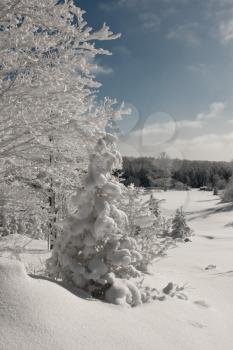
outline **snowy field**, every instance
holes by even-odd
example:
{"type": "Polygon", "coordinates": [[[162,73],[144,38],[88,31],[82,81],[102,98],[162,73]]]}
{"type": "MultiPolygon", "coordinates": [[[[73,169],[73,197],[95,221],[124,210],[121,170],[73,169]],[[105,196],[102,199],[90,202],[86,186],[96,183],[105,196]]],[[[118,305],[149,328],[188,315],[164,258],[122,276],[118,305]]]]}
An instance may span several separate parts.
{"type": "Polygon", "coordinates": [[[8,239],[3,240],[0,245],[0,261],[0,350],[7,350],[51,350],[91,350],[95,349],[110,350],[233,350],[233,209],[231,204],[220,204],[219,198],[213,196],[211,192],[202,192],[194,190],[187,192],[155,192],[155,197],[161,199],[161,209],[166,216],[172,215],[176,207],[183,206],[189,223],[195,234],[190,242],[169,250],[167,257],[163,258],[152,267],[153,273],[145,279],[148,284],[160,290],[170,282],[184,287],[181,293],[173,297],[168,296],[162,301],[157,301],[131,309],[106,304],[99,301],[87,300],[84,295],[78,297],[60,286],[43,279],[28,277],[22,265],[5,257],[13,257],[13,248],[17,247],[17,257],[24,261],[29,271],[39,272],[42,262],[50,255],[46,250],[46,242],[40,241],[36,242],[14,236],[14,243],[8,239]]]}

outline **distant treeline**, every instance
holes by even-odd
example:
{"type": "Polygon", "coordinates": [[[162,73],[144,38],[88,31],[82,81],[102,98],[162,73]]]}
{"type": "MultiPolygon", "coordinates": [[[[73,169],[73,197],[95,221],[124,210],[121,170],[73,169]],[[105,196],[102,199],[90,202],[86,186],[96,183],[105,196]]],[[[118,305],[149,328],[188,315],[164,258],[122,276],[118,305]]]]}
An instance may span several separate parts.
{"type": "Polygon", "coordinates": [[[173,188],[182,189],[189,187],[196,188],[204,186],[215,187],[222,189],[225,187],[233,173],[233,164],[228,162],[196,161],[173,159],[168,158],[164,152],[158,159],[143,157],[138,158],[124,157],[123,160],[123,171],[122,176],[124,180],[124,184],[127,185],[134,182],[135,186],[148,187],[173,188]]]}

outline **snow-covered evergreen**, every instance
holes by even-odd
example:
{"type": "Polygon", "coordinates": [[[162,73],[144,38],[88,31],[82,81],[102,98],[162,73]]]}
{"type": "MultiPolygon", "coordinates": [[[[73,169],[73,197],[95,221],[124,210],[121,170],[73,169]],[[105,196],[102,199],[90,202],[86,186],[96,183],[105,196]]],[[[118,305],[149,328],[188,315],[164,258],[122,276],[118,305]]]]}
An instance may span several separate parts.
{"type": "Polygon", "coordinates": [[[171,240],[164,232],[166,225],[167,219],[161,215],[159,208],[158,200],[151,194],[149,201],[146,196],[143,188],[137,188],[132,184],[124,190],[123,204],[122,206],[127,214],[129,219],[128,226],[128,232],[136,241],[143,259],[139,262],[138,269],[144,272],[146,272],[155,259],[164,255],[166,251],[171,244],[171,240]]]}
{"type": "Polygon", "coordinates": [[[83,186],[70,201],[74,211],[61,224],[63,231],[57,240],[51,258],[48,262],[48,271],[51,276],[73,284],[89,292],[94,296],[116,304],[127,304],[135,306],[141,303],[141,294],[137,286],[129,279],[140,277],[141,273],[137,268],[143,258],[138,249],[137,242],[127,231],[128,219],[126,213],[119,208],[122,191],[122,186],[111,174],[112,170],[120,166],[122,158],[116,149],[114,136],[106,133],[99,139],[95,148],[90,157],[88,173],[83,186]]]}
{"type": "Polygon", "coordinates": [[[172,220],[172,225],[170,234],[173,239],[183,239],[188,238],[191,234],[191,230],[186,221],[185,215],[182,208],[178,208],[176,211],[174,218],[172,220]]]}

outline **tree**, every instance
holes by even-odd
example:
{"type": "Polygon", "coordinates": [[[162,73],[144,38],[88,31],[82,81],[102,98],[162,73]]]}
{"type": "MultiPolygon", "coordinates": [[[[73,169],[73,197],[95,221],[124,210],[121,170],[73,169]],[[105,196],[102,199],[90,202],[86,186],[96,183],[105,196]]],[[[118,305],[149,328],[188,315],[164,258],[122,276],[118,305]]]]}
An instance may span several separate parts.
{"type": "Polygon", "coordinates": [[[140,292],[137,286],[128,280],[132,278],[139,277],[140,273],[137,268],[142,257],[138,250],[136,241],[127,232],[126,228],[128,220],[126,215],[119,207],[119,201],[122,195],[121,185],[110,173],[121,164],[121,157],[115,146],[115,137],[110,134],[104,134],[98,141],[94,151],[90,156],[88,172],[82,189],[76,193],[72,200],[73,214],[68,216],[62,223],[63,232],[57,240],[51,258],[48,262],[48,273],[55,278],[60,278],[64,281],[75,285],[89,292],[94,296],[116,304],[129,304],[134,307],[142,302],[140,292]]]}
{"type": "Polygon", "coordinates": [[[136,188],[132,184],[124,190],[123,202],[121,206],[128,216],[128,221],[127,230],[130,236],[134,238],[136,242],[142,257],[137,267],[141,272],[147,272],[150,265],[154,262],[156,258],[163,256],[171,244],[171,242],[165,231],[167,226],[168,222],[160,213],[157,200],[151,195],[149,199],[145,199],[145,194],[143,189],[136,188]]]}
{"type": "MultiPolygon", "coordinates": [[[[49,223],[53,226],[59,211],[63,212],[62,203],[58,201],[63,195],[67,196],[76,187],[78,179],[78,169],[86,168],[85,159],[87,154],[86,145],[91,148],[95,142],[98,128],[103,129],[106,123],[108,109],[112,106],[112,102],[106,99],[102,104],[97,104],[94,93],[101,85],[94,79],[93,70],[95,66],[94,60],[97,55],[110,54],[108,51],[95,47],[94,41],[116,39],[120,35],[114,35],[105,24],[99,31],[94,32],[87,24],[83,17],[84,12],[71,1],[37,0],[0,0],[0,51],[1,55],[0,84],[0,163],[2,171],[2,183],[6,183],[10,179],[12,187],[15,187],[15,193],[21,192],[20,187],[24,186],[24,193],[34,192],[34,200],[47,211],[49,223]],[[14,164],[12,173],[8,165],[9,161],[14,164]]],[[[32,206],[29,201],[22,214],[32,206]]]]}
{"type": "Polygon", "coordinates": [[[172,221],[172,225],[171,232],[170,234],[173,239],[184,239],[190,236],[191,234],[191,230],[187,224],[186,221],[185,215],[182,208],[178,209],[177,209],[174,217],[172,221]]]}

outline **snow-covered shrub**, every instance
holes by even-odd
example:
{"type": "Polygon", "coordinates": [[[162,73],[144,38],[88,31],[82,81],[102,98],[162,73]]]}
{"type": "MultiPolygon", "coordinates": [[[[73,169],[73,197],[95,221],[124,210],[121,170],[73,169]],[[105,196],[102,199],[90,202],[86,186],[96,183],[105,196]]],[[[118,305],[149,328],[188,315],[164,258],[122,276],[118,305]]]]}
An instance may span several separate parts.
{"type": "Polygon", "coordinates": [[[158,200],[151,195],[148,201],[142,188],[137,188],[132,184],[125,189],[122,206],[127,214],[129,219],[128,222],[128,231],[131,237],[135,239],[143,259],[141,259],[137,268],[141,271],[146,272],[153,261],[157,258],[163,256],[168,248],[171,244],[171,239],[165,232],[167,220],[161,214],[159,208],[158,200]]]}
{"type": "Polygon", "coordinates": [[[32,238],[39,239],[44,239],[46,231],[42,223],[35,219],[24,220],[21,218],[11,215],[10,215],[5,218],[5,222],[3,227],[1,228],[2,234],[2,236],[6,236],[12,234],[18,234],[27,236],[32,238]]]}
{"type": "Polygon", "coordinates": [[[149,202],[149,208],[151,212],[154,216],[158,218],[161,215],[159,207],[159,201],[155,198],[154,198],[153,194],[151,194],[149,202]]]}
{"type": "Polygon", "coordinates": [[[98,141],[92,154],[91,152],[88,172],[83,187],[72,197],[70,207],[73,207],[73,212],[60,224],[63,230],[57,240],[51,257],[48,261],[47,266],[49,275],[54,278],[61,278],[64,282],[73,284],[99,298],[115,304],[130,304],[132,307],[141,303],[140,289],[129,279],[140,277],[141,273],[137,268],[143,258],[138,249],[137,242],[127,231],[128,219],[126,214],[119,207],[122,191],[122,186],[110,173],[121,164],[121,157],[115,147],[115,137],[110,134],[104,134],[98,141]]]}
{"type": "Polygon", "coordinates": [[[186,221],[185,215],[182,208],[178,209],[177,209],[174,217],[172,220],[172,225],[170,234],[173,239],[184,239],[190,236],[191,234],[191,230],[186,221]]]}

